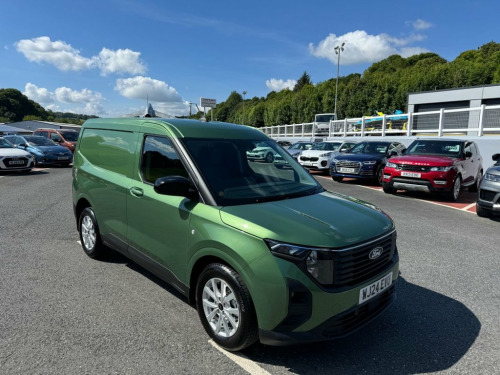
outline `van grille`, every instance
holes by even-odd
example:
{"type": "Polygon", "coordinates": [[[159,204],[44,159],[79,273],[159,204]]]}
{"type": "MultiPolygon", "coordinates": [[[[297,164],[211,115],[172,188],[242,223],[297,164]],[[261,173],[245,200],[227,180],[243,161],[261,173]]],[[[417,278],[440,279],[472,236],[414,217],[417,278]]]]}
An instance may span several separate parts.
{"type": "Polygon", "coordinates": [[[373,241],[343,250],[339,249],[333,251],[334,269],[333,288],[351,287],[360,284],[379,274],[393,264],[397,259],[396,241],[397,235],[395,230],[393,232],[378,239],[373,241]],[[370,259],[369,255],[371,251],[378,247],[383,247],[383,252],[377,259],[370,259]]]}

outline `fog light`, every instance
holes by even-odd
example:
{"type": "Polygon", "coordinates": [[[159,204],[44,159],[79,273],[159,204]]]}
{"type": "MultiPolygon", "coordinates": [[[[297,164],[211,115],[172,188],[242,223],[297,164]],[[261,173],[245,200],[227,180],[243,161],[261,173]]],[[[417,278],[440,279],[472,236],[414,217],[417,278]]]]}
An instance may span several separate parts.
{"type": "Polygon", "coordinates": [[[437,185],[446,185],[447,181],[445,180],[436,180],[433,182],[437,185]]]}

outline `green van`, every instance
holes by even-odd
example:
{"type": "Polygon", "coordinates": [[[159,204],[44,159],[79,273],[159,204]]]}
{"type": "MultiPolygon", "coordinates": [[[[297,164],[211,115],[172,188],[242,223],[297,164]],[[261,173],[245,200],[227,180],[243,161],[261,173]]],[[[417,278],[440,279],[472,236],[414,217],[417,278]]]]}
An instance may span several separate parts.
{"type": "Polygon", "coordinates": [[[92,258],[102,257],[109,248],[118,251],[175,287],[196,307],[205,330],[216,343],[231,351],[241,350],[258,341],[270,345],[335,339],[351,333],[380,314],[394,299],[399,266],[394,222],[374,205],[346,196],[327,191],[281,147],[257,129],[233,124],[175,119],[134,118],[130,119],[90,119],[82,126],[74,156],[72,193],[74,210],[83,250],[92,258]],[[273,157],[260,160],[251,157],[257,148],[272,152],[273,157]]]}

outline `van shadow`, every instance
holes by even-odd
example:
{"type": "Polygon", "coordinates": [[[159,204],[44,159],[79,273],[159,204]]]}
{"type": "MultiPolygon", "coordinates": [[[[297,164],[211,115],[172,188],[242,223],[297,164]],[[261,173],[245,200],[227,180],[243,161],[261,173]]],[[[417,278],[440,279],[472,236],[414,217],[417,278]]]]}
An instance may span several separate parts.
{"type": "Polygon", "coordinates": [[[459,361],[471,347],[479,334],[481,325],[474,313],[461,303],[443,295],[410,283],[400,277],[397,288],[398,298],[391,308],[370,324],[344,339],[300,346],[276,347],[256,345],[246,350],[244,354],[252,360],[259,363],[288,368],[290,373],[302,374],[415,374],[435,372],[448,369],[459,361]]]}

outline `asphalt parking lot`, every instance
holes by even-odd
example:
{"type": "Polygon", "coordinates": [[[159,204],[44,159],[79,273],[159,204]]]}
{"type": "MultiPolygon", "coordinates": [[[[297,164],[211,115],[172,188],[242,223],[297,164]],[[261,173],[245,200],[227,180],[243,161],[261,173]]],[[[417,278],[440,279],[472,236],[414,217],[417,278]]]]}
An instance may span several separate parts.
{"type": "Polygon", "coordinates": [[[29,174],[3,174],[0,179],[0,374],[215,374],[414,374],[429,373],[452,374],[498,374],[500,367],[500,219],[479,218],[471,212],[424,201],[410,194],[387,195],[375,188],[350,182],[339,184],[324,176],[316,177],[325,188],[375,203],[396,221],[401,272],[395,305],[372,324],[344,339],[325,343],[285,347],[254,346],[235,357],[227,355],[212,345],[199,322],[196,311],[171,287],[122,256],[114,254],[104,261],[96,261],[86,257],[80,247],[71,205],[71,170],[66,168],[39,169],[29,174]]]}

